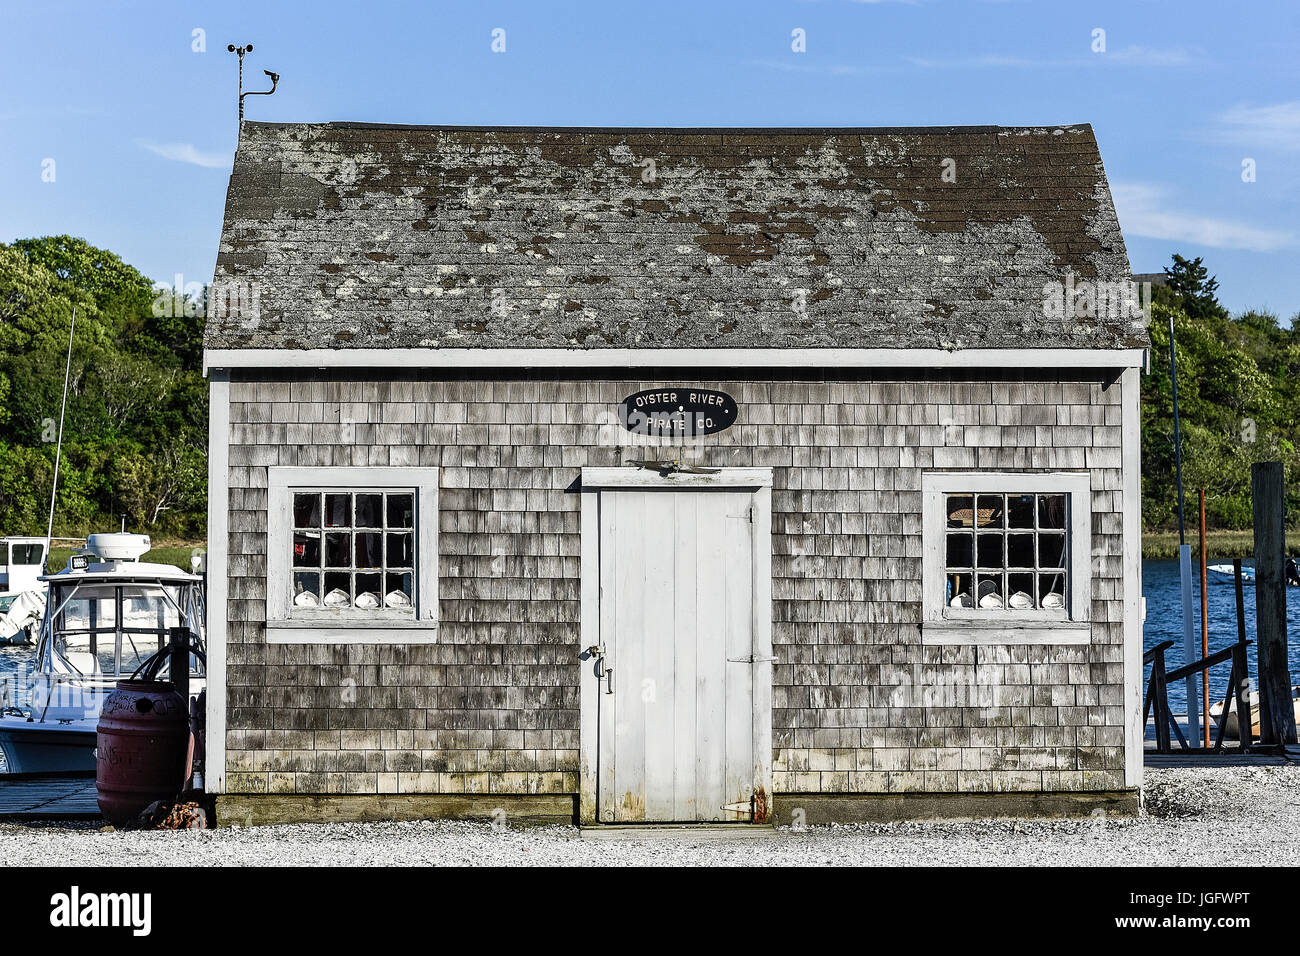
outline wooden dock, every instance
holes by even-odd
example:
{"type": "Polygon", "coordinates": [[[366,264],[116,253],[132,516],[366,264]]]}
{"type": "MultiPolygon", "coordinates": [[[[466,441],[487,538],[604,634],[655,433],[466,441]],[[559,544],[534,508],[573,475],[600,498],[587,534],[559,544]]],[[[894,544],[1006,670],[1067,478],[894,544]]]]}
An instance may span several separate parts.
{"type": "Polygon", "coordinates": [[[99,819],[101,815],[98,806],[94,774],[77,773],[73,774],[0,774],[0,822],[32,820],[77,819],[99,819]]]}

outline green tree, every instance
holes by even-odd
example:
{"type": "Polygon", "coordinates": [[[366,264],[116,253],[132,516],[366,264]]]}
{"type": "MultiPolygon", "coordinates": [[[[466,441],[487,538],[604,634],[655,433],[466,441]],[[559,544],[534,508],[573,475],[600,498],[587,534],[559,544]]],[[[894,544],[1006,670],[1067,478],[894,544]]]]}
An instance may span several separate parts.
{"type": "Polygon", "coordinates": [[[44,532],[73,306],[76,312],[56,510],[56,533],[75,534],[117,526],[119,516],[126,513],[138,530],[164,534],[201,535],[205,526],[207,393],[201,371],[203,318],[155,308],[154,283],[115,255],[74,237],[56,236],[0,244],[0,470],[0,529],[5,533],[44,532]]]}
{"type": "MultiPolygon", "coordinates": [[[[1216,299],[1217,284],[1199,258],[1191,261],[1176,255],[1169,270],[1170,284],[1157,295],[1152,310],[1152,373],[1143,379],[1142,435],[1144,525],[1151,530],[1174,528],[1177,520],[1172,395],[1169,355],[1169,321],[1172,316],[1178,348],[1179,405],[1184,457],[1184,486],[1190,504],[1198,487],[1207,491],[1207,522],[1211,528],[1247,528],[1251,525],[1250,464],[1260,460],[1282,460],[1287,471],[1289,488],[1296,489],[1300,471],[1296,450],[1300,443],[1300,400],[1293,386],[1300,367],[1300,338],[1293,327],[1284,328],[1272,313],[1251,310],[1232,318],[1216,299]]],[[[1296,520],[1300,496],[1292,490],[1289,512],[1296,520]]],[[[1196,523],[1189,504],[1189,526],[1196,523]]]]}
{"type": "Polygon", "coordinates": [[[1218,285],[1217,279],[1209,275],[1201,257],[1191,260],[1174,253],[1172,266],[1164,268],[1166,287],[1173,298],[1171,303],[1193,318],[1198,319],[1212,317],[1227,318],[1228,314],[1216,297],[1218,285]]]}

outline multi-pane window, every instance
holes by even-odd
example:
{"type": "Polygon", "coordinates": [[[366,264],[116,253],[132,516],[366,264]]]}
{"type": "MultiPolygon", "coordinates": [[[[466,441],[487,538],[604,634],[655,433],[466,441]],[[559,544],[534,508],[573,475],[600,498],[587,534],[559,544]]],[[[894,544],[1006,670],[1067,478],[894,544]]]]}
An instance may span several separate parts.
{"type": "Polygon", "coordinates": [[[949,607],[988,610],[1027,610],[1064,611],[1068,606],[1068,496],[1064,494],[1022,493],[946,494],[945,563],[945,602],[949,607]]]}
{"type": "Polygon", "coordinates": [[[270,466],[267,471],[266,622],[269,643],[356,643],[389,642],[430,643],[437,641],[439,471],[435,468],[408,466],[270,466]]]}
{"type": "Polygon", "coordinates": [[[291,578],[291,603],[296,609],[317,607],[373,611],[381,608],[410,609],[416,604],[416,496],[413,490],[384,489],[347,491],[294,489],[292,493],[291,578]]]}

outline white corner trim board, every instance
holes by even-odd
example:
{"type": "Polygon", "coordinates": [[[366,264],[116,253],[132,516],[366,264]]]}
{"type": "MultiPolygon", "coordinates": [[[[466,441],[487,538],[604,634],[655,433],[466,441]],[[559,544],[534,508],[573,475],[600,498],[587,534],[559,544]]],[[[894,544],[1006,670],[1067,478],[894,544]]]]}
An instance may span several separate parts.
{"type": "Polygon", "coordinates": [[[663,367],[688,368],[868,368],[891,369],[918,368],[1096,368],[1113,369],[1142,368],[1144,361],[1144,349],[906,349],[788,348],[556,349],[372,348],[310,349],[261,348],[204,350],[204,372],[214,369],[263,368],[632,368],[663,367]]]}
{"type": "Polygon", "coordinates": [[[226,711],[226,659],[228,600],[229,453],[230,415],[228,375],[219,371],[210,379],[208,477],[209,505],[207,553],[206,706],[206,754],[205,785],[209,793],[225,793],[226,711]]]}
{"type": "Polygon", "coordinates": [[[1125,747],[1125,782],[1127,787],[1140,788],[1143,783],[1145,717],[1143,695],[1143,652],[1141,532],[1141,455],[1140,377],[1137,370],[1126,370],[1121,378],[1122,426],[1121,434],[1123,489],[1123,595],[1125,747]]]}

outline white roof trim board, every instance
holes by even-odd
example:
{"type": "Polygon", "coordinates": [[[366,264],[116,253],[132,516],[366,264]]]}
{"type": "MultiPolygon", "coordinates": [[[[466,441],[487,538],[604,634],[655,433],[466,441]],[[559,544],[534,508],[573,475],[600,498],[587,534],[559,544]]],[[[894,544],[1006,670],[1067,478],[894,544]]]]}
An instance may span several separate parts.
{"type": "Polygon", "coordinates": [[[972,349],[955,351],[915,349],[403,349],[234,349],[205,351],[205,370],[249,368],[472,368],[495,369],[546,368],[754,368],[758,369],[843,368],[883,369],[900,368],[954,369],[959,368],[1141,368],[1144,364],[1144,349],[972,349]]]}

